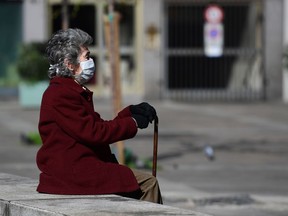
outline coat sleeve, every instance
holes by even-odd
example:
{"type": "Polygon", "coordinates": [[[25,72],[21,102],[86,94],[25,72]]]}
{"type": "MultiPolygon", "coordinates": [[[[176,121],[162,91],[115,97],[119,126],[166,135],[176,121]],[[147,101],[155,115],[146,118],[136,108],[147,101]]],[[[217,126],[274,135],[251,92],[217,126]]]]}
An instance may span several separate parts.
{"type": "Polygon", "coordinates": [[[52,109],[57,123],[64,131],[79,142],[88,145],[97,145],[110,144],[118,141],[127,139],[131,138],[135,136],[137,132],[137,128],[135,123],[131,116],[130,111],[126,109],[120,112],[118,116],[114,119],[109,121],[105,121],[101,119],[99,114],[94,116],[91,112],[88,112],[87,108],[83,105],[81,101],[83,100],[80,95],[74,94],[61,93],[60,91],[54,100],[54,104],[52,109]]]}
{"type": "Polygon", "coordinates": [[[120,111],[116,117],[114,118],[116,119],[128,117],[131,117],[130,106],[127,107],[120,111]]]}

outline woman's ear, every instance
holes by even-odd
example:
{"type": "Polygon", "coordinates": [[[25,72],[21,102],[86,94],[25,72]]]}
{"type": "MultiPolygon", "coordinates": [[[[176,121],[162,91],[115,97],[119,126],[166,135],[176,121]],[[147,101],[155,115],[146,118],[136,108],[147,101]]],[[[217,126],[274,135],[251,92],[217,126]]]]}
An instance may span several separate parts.
{"type": "Polygon", "coordinates": [[[67,59],[64,59],[64,63],[67,68],[71,71],[75,70],[74,69],[74,65],[70,63],[67,59]]]}

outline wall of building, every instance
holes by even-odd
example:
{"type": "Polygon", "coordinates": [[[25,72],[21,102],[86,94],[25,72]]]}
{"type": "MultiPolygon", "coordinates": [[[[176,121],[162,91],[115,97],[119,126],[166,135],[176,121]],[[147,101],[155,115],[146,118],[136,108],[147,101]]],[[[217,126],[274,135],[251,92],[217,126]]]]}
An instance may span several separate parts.
{"type": "MultiPolygon", "coordinates": [[[[285,51],[284,49],[288,49],[288,0],[284,0],[283,11],[283,52],[285,51]]],[[[286,103],[288,103],[288,69],[286,68],[284,68],[283,71],[283,101],[286,103]]]]}
{"type": "Polygon", "coordinates": [[[46,1],[40,0],[26,0],[24,1],[23,2],[23,41],[26,42],[41,42],[46,40],[47,38],[47,29],[48,31],[47,22],[47,12],[46,1]]]}
{"type": "Polygon", "coordinates": [[[267,100],[282,100],[282,91],[283,91],[282,87],[283,75],[282,71],[283,43],[283,6],[284,0],[265,0],[264,3],[264,49],[264,68],[266,75],[266,96],[267,100]]]}
{"type": "Polygon", "coordinates": [[[162,0],[154,1],[156,0],[143,0],[143,26],[142,33],[144,37],[143,50],[143,64],[144,92],[144,97],[147,99],[160,99],[161,81],[161,66],[163,58],[161,54],[161,45],[163,34],[162,35],[163,30],[163,26],[161,26],[162,6],[162,0]]]}
{"type": "Polygon", "coordinates": [[[22,25],[21,21],[22,15],[22,2],[17,2],[13,3],[4,1],[0,3],[0,27],[1,31],[0,38],[0,86],[14,85],[13,75],[12,77],[11,73],[13,70],[15,75],[16,74],[14,65],[17,59],[17,52],[22,41],[22,25]]]}

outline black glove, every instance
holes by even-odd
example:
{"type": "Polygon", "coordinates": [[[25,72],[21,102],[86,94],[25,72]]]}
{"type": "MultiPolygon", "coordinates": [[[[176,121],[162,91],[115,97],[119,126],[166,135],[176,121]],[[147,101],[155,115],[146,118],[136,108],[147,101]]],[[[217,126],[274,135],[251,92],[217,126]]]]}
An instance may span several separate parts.
{"type": "Polygon", "coordinates": [[[132,115],[132,116],[135,120],[137,124],[137,127],[141,129],[147,128],[149,123],[149,121],[147,117],[141,115],[133,114],[132,115]]]}
{"type": "Polygon", "coordinates": [[[152,106],[146,102],[143,102],[137,105],[131,105],[130,108],[131,113],[134,114],[145,116],[147,119],[148,117],[149,122],[152,123],[152,122],[155,118],[157,114],[156,115],[156,111],[153,106],[152,106]]]}

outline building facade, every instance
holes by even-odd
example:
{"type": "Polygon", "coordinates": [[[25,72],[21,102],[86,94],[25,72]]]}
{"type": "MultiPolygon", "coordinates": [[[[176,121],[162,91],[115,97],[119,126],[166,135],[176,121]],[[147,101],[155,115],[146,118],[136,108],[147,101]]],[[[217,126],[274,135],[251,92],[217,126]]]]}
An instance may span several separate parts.
{"type": "MultiPolygon", "coordinates": [[[[213,3],[222,10],[221,20],[211,24],[207,17],[208,9],[212,6],[210,0],[120,0],[115,3],[115,8],[121,15],[119,26],[120,63],[122,90],[123,97],[147,99],[169,99],[185,101],[244,101],[283,100],[287,83],[284,79],[285,75],[282,64],[283,50],[287,42],[286,13],[288,5],[286,0],[218,0],[213,3]],[[212,57],[206,50],[218,46],[220,54],[212,57]]],[[[97,66],[97,72],[95,78],[88,86],[95,92],[95,97],[109,97],[111,93],[111,75],[105,41],[104,17],[107,13],[107,0],[70,0],[69,9],[69,26],[81,28],[89,33],[95,39],[90,49],[97,66]]],[[[61,0],[26,0],[21,2],[23,19],[22,28],[22,40],[26,42],[47,40],[53,32],[61,28],[61,0]]],[[[212,19],[215,14],[211,13],[212,19]]]]}

